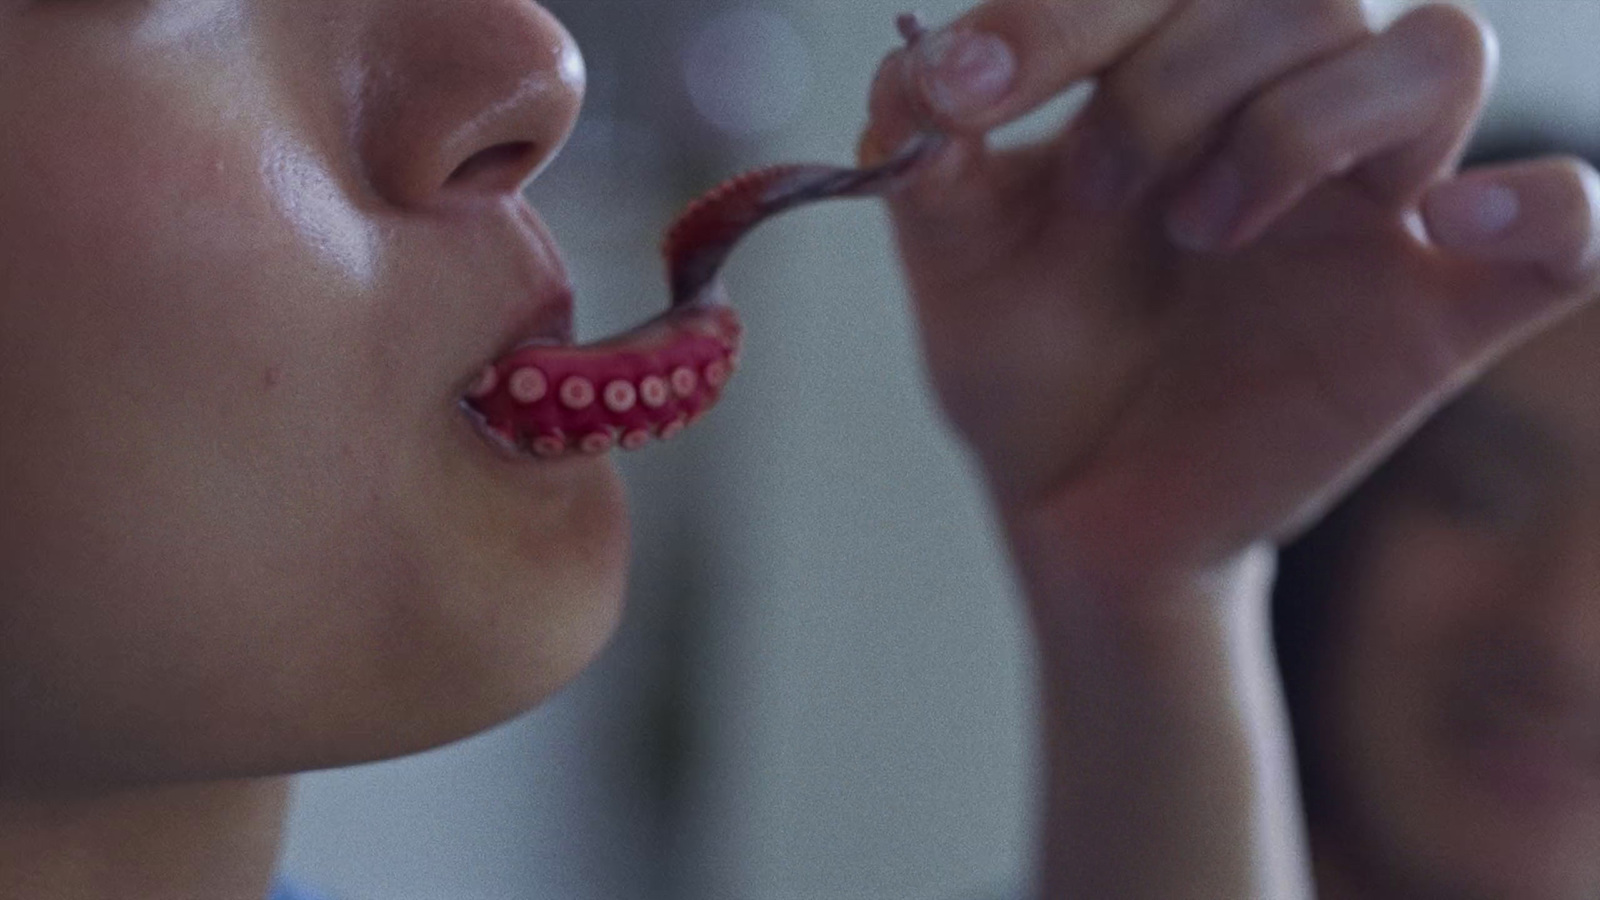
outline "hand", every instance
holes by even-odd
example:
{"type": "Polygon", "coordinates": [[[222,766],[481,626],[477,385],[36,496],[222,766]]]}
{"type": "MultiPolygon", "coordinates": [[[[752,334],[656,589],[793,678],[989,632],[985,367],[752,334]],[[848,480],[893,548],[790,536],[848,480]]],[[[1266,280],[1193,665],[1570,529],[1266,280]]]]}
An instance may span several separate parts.
{"type": "Polygon", "coordinates": [[[1454,6],[1422,7],[1375,34],[1355,0],[993,0],[885,62],[874,89],[862,160],[884,157],[929,120],[954,139],[889,199],[935,391],[952,424],[979,458],[1008,525],[1080,572],[1118,581],[1209,571],[1309,523],[1432,411],[1515,344],[1600,292],[1600,176],[1577,159],[1548,159],[1458,174],[1459,156],[1481,112],[1494,67],[1495,39],[1486,24],[1454,6]],[[989,150],[985,135],[1089,76],[1098,80],[1092,101],[1053,140],[1019,149],[989,150]],[[1014,77],[985,103],[941,89],[940,68],[959,68],[958,35],[979,36],[976,54],[1012,58],[1014,77]],[[1474,216],[1499,233],[1474,234],[1474,216]]]}

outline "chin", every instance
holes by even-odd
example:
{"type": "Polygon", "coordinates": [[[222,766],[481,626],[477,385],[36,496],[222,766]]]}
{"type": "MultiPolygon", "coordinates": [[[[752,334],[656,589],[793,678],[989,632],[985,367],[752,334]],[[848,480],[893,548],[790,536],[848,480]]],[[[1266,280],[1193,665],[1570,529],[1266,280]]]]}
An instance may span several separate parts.
{"type": "Polygon", "coordinates": [[[573,460],[554,466],[494,459],[479,445],[467,452],[397,454],[382,464],[323,473],[261,506],[213,504],[174,519],[174,528],[135,530],[115,565],[82,563],[77,541],[40,565],[60,574],[59,604],[38,604],[42,641],[20,647],[0,670],[0,783],[125,787],[282,775],[390,759],[442,746],[492,728],[537,706],[580,674],[605,649],[622,615],[629,555],[626,495],[608,459],[573,460]],[[268,514],[281,506],[309,511],[293,520],[268,514]]]}
{"type": "Polygon", "coordinates": [[[630,548],[626,499],[619,476],[608,460],[582,460],[560,475],[570,493],[541,494],[538,512],[514,492],[500,497],[513,511],[486,531],[470,528],[456,532],[457,540],[430,543],[427,576],[412,599],[388,605],[390,620],[383,623],[374,659],[371,723],[388,718],[387,736],[356,755],[376,759],[416,753],[466,738],[532,710],[576,678],[600,656],[617,629],[624,611],[630,548]]]}
{"type": "Polygon", "coordinates": [[[626,497],[616,471],[606,459],[574,463],[552,481],[539,473],[522,473],[543,483],[538,491],[496,491],[490,500],[458,494],[448,528],[420,529],[432,539],[404,541],[406,559],[389,567],[382,593],[364,593],[368,613],[359,616],[348,642],[332,642],[313,650],[316,675],[294,679],[300,702],[280,708],[274,718],[291,723],[275,753],[250,761],[245,774],[283,774],[383,761],[435,749],[478,734],[534,709],[581,674],[607,647],[623,615],[630,550],[626,497]]]}

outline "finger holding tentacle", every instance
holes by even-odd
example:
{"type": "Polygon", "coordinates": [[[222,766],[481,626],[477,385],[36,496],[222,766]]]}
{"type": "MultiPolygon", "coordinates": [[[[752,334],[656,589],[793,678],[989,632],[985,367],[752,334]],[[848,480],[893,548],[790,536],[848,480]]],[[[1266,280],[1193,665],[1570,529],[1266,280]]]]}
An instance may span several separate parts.
{"type": "Polygon", "coordinates": [[[1437,5],[1414,10],[1383,33],[1357,43],[1278,82],[1252,99],[1230,124],[1217,149],[1183,185],[1168,209],[1167,225],[1174,242],[1189,250],[1232,250],[1251,243],[1320,184],[1349,174],[1381,203],[1399,210],[1416,201],[1427,187],[1453,169],[1481,111],[1494,72],[1496,56],[1494,34],[1484,22],[1453,6],[1437,5]]]}
{"type": "Polygon", "coordinates": [[[1017,246],[1047,229],[1061,234],[1060,223],[1126,221],[1150,190],[1183,173],[1239,108],[1273,83],[1372,36],[1358,0],[1298,0],[1292,3],[1243,0],[1114,2],[1110,0],[991,0],[925,37],[916,48],[891,54],[880,69],[869,102],[869,123],[860,145],[863,163],[884,159],[918,131],[932,126],[952,136],[935,165],[923,167],[890,202],[903,247],[917,270],[954,282],[1014,257],[1017,246]],[[991,153],[984,135],[1033,111],[1074,84],[1095,80],[1094,102],[1052,142],[991,153]]]}
{"type": "Polygon", "coordinates": [[[1179,4],[1176,0],[992,0],[922,38],[913,52],[897,49],[884,60],[872,90],[871,121],[862,143],[864,157],[886,157],[915,131],[930,126],[954,135],[977,136],[1017,119],[1047,103],[1070,86],[1105,69],[1122,56],[1179,4]]]}
{"type": "Polygon", "coordinates": [[[1181,4],[1179,0],[991,0],[927,35],[913,47],[892,52],[884,61],[872,86],[868,125],[859,144],[859,159],[864,166],[886,159],[919,131],[938,130],[952,138],[938,160],[920,171],[901,196],[920,203],[930,215],[940,210],[969,210],[981,218],[994,212],[993,196],[999,188],[988,176],[1004,177],[1007,173],[985,167],[985,135],[1045,105],[1071,86],[1102,73],[1127,54],[1181,4]]]}

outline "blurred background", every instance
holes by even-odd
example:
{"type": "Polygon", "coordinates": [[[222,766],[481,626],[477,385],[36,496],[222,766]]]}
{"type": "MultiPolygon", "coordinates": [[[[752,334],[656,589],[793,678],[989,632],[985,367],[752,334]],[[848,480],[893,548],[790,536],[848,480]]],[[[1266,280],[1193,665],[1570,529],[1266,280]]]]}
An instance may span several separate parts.
{"type": "MultiPolygon", "coordinates": [[[[627,620],[603,659],[543,708],[470,741],[397,762],[305,776],[298,787],[284,870],[345,900],[1001,900],[1025,895],[1033,856],[1034,763],[1030,653],[1008,572],[973,472],[929,405],[881,210],[863,202],[816,207],[763,227],[734,258],[725,278],[749,329],[743,369],[716,413],[676,442],[620,459],[632,496],[636,550],[627,620]]],[[[656,251],[662,229],[688,199],[736,170],[782,160],[851,161],[871,72],[896,39],[891,20],[904,6],[879,0],[545,0],[583,45],[591,77],[586,110],[565,152],[530,193],[563,244],[579,291],[579,336],[589,340],[660,311],[666,296],[656,251]]],[[[1531,130],[1578,147],[1600,143],[1600,0],[1484,0],[1475,4],[1499,29],[1504,59],[1486,131],[1503,135],[1531,130]]],[[[1024,139],[1070,115],[1071,97],[1008,136],[1024,139]]],[[[966,4],[929,0],[920,7],[932,25],[954,18],[966,4]]],[[[1385,20],[1411,3],[1369,2],[1385,20]]]]}

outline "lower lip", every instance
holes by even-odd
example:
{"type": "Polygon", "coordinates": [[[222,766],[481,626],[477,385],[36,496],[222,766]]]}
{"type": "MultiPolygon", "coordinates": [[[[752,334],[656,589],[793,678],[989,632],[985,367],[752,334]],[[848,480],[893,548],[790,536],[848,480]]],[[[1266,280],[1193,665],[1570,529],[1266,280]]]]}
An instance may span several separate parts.
{"type": "Polygon", "coordinates": [[[596,462],[595,458],[578,454],[547,460],[541,460],[542,466],[525,466],[532,458],[527,450],[509,443],[501,436],[488,427],[482,415],[462,401],[457,401],[460,438],[464,444],[471,445],[470,452],[496,465],[511,463],[517,468],[529,471],[554,472],[565,466],[579,466],[596,462]]]}

